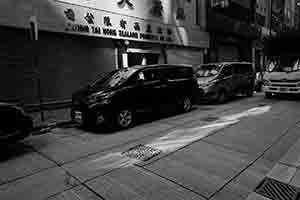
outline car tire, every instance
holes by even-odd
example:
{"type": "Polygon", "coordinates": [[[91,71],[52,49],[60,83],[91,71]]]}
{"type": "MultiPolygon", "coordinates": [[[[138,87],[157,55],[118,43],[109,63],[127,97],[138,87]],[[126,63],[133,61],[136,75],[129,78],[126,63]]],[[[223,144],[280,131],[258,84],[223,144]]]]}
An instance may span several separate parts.
{"type": "Polygon", "coordinates": [[[189,112],[192,108],[192,104],[191,99],[187,96],[185,96],[180,102],[182,112],[189,112]]]}
{"type": "Polygon", "coordinates": [[[134,122],[134,119],[135,115],[132,109],[122,109],[118,111],[115,116],[115,124],[116,124],[118,128],[125,129],[130,127],[133,126],[134,122]]]}
{"type": "Polygon", "coordinates": [[[272,97],[272,93],[269,92],[265,92],[265,98],[267,99],[271,99],[272,97]]]}
{"type": "Polygon", "coordinates": [[[222,104],[225,103],[228,98],[228,94],[227,94],[226,90],[221,90],[218,95],[216,100],[218,104],[222,104]]]}

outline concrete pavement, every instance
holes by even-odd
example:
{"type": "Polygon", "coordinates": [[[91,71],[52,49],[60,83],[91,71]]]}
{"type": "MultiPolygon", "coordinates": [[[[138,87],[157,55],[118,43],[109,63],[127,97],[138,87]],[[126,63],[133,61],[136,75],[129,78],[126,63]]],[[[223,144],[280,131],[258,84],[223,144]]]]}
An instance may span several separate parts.
{"type": "Polygon", "coordinates": [[[0,199],[100,199],[197,199],[229,200],[250,199],[268,199],[257,194],[253,191],[266,176],[296,186],[300,186],[300,154],[298,154],[300,146],[300,102],[296,100],[274,99],[266,101],[260,93],[251,98],[241,98],[223,105],[200,105],[190,113],[166,117],[140,124],[132,129],[112,133],[106,132],[91,133],[75,127],[55,128],[49,133],[38,136],[33,136],[14,146],[4,149],[0,165],[0,199]],[[145,162],[127,157],[123,152],[139,144],[150,146],[161,151],[159,155],[145,162]]]}

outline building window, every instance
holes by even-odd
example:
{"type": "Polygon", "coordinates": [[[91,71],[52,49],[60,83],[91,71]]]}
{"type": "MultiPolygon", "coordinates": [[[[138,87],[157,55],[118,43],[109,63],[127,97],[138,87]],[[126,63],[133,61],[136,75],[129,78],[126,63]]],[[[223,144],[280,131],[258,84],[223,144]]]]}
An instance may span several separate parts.
{"type": "Polygon", "coordinates": [[[229,0],[210,0],[210,5],[212,8],[217,7],[225,8],[229,6],[229,0]]]}

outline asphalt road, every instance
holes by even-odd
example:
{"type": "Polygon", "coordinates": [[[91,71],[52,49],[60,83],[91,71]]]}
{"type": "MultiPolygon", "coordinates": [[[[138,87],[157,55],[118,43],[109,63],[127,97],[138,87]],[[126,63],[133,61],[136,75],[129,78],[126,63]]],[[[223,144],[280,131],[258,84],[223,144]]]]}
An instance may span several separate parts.
{"type": "Polygon", "coordinates": [[[0,199],[28,199],[32,200],[53,199],[96,199],[114,200],[125,199],[131,200],[150,199],[206,199],[223,200],[246,199],[260,182],[298,140],[300,136],[300,99],[289,99],[281,98],[268,100],[260,93],[251,98],[238,97],[234,100],[222,105],[212,105],[204,103],[196,106],[191,112],[177,115],[163,115],[139,118],[139,123],[136,127],[126,130],[113,132],[105,130],[90,132],[77,127],[62,127],[53,129],[50,133],[37,136],[32,136],[13,146],[1,148],[0,173],[0,199]],[[143,150],[157,154],[148,160],[142,160],[143,150]],[[140,145],[144,145],[139,154],[129,149],[140,145]]]}

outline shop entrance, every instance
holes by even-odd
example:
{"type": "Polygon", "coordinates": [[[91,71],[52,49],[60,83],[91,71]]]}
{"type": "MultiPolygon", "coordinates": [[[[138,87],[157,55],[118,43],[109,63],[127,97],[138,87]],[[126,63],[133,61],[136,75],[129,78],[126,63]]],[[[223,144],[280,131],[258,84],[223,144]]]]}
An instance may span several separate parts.
{"type": "Polygon", "coordinates": [[[128,53],[128,66],[130,67],[136,65],[145,65],[158,64],[159,62],[159,54],[155,53],[128,53]]]}

